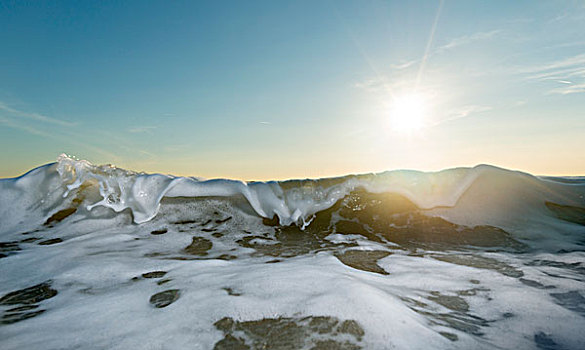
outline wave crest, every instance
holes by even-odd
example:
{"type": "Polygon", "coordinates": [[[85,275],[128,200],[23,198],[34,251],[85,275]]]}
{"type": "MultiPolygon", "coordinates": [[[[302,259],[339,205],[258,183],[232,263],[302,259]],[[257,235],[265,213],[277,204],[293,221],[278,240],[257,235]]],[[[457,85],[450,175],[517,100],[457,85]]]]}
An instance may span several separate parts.
{"type": "Polygon", "coordinates": [[[107,165],[94,165],[89,162],[61,155],[56,162],[37,168],[18,178],[0,180],[1,201],[0,214],[5,222],[22,223],[22,212],[41,212],[45,221],[56,210],[84,203],[84,210],[91,211],[98,207],[111,208],[115,213],[130,209],[135,223],[143,223],[157,216],[163,197],[181,197],[200,198],[204,197],[243,198],[258,216],[275,221],[281,225],[295,224],[302,228],[310,224],[316,214],[332,207],[341,200],[358,191],[375,194],[389,193],[399,195],[407,199],[427,216],[443,218],[455,223],[470,226],[491,225],[515,232],[528,234],[535,226],[565,233],[567,225],[580,225],[578,231],[583,233],[580,220],[566,220],[567,217],[579,216],[585,206],[585,182],[581,179],[566,181],[562,178],[539,178],[525,173],[484,165],[468,168],[457,168],[434,172],[423,172],[407,170],[390,171],[377,174],[349,175],[344,177],[307,180],[252,182],[224,179],[207,180],[193,177],[177,177],[168,175],[139,173],[107,165]],[[558,206],[575,208],[575,214],[558,215],[558,206]]]}

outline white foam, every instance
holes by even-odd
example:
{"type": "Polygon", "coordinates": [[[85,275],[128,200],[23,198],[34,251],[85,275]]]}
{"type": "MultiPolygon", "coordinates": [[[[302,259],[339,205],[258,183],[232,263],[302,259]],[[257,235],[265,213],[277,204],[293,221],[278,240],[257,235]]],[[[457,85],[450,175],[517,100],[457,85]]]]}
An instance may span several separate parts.
{"type": "Polygon", "coordinates": [[[40,217],[47,218],[53,208],[63,208],[67,205],[59,197],[70,198],[85,183],[91,183],[99,188],[99,199],[84,205],[88,211],[103,207],[119,212],[130,209],[135,223],[145,223],[157,215],[163,197],[243,197],[259,217],[268,218],[277,216],[282,225],[296,224],[304,228],[312,219],[314,214],[328,208],[354,190],[363,189],[373,193],[396,193],[406,197],[429,215],[441,216],[452,222],[469,226],[493,225],[513,232],[523,239],[543,239],[547,235],[555,240],[568,236],[570,240],[583,233],[582,226],[560,221],[544,206],[547,200],[562,205],[585,207],[585,182],[560,182],[537,178],[531,175],[484,165],[471,168],[457,168],[434,173],[411,171],[393,171],[377,174],[354,176],[339,179],[305,180],[292,185],[278,182],[246,182],[224,179],[207,180],[191,177],[175,177],[167,175],[136,173],[109,166],[95,166],[84,160],[78,160],[62,155],[56,163],[40,167],[19,178],[0,180],[2,231],[35,217],[37,225],[40,217]]]}
{"type": "MultiPolygon", "coordinates": [[[[205,197],[198,201],[179,200],[156,203],[160,214],[139,225],[131,223],[132,215],[127,210],[113,216],[105,203],[38,232],[22,235],[20,230],[2,232],[2,241],[14,241],[34,236],[44,239],[59,237],[65,241],[54,245],[21,244],[23,250],[0,260],[0,296],[50,280],[59,294],[40,303],[43,314],[14,324],[0,326],[2,349],[42,348],[47,349],[122,349],[147,347],[210,349],[224,336],[213,324],[226,316],[241,321],[283,317],[329,316],[357,321],[365,331],[364,339],[356,343],[367,349],[450,349],[535,348],[535,335],[542,333],[562,348],[578,348],[584,341],[585,318],[557,302],[550,294],[585,291],[582,272],[530,263],[549,260],[568,264],[583,263],[585,256],[582,252],[563,254],[516,254],[473,252],[476,256],[495,259],[523,272],[526,278],[555,289],[541,289],[528,286],[518,279],[494,270],[454,264],[437,260],[432,256],[462,257],[460,252],[428,252],[417,258],[389,245],[384,248],[394,253],[377,262],[390,275],[383,275],[357,269],[343,264],[328,251],[303,255],[268,264],[274,257],[259,256],[233,242],[247,236],[244,229],[256,234],[275,230],[263,225],[257,211],[248,214],[217,195],[242,196],[249,202],[255,198],[260,209],[290,211],[287,193],[278,183],[247,184],[235,181],[204,181],[181,178],[164,177],[178,194],[185,194],[181,186],[205,197]],[[467,324],[481,323],[476,334],[446,326],[441,318],[455,312],[431,299],[435,292],[464,299],[470,308],[465,315],[455,313],[455,317],[468,317],[467,324]],[[214,241],[206,260],[173,260],[191,241],[194,234],[214,241]],[[180,289],[181,297],[163,310],[152,307],[148,301],[152,295],[166,289],[180,289]],[[224,237],[217,238],[202,230],[209,219],[223,219],[229,216],[233,219],[220,224],[224,237]],[[160,286],[152,279],[131,280],[144,273],[158,270],[167,271],[168,282],[160,286]],[[210,258],[224,253],[238,255],[237,259],[228,261],[210,258]],[[438,332],[446,332],[457,336],[455,343],[438,332]],[[163,228],[169,231],[162,235],[151,235],[151,231],[163,228]],[[272,197],[276,201],[269,205],[259,198],[272,197]],[[111,215],[85,216],[100,210],[111,215]],[[476,295],[458,293],[478,288],[476,295]],[[230,288],[241,295],[229,295],[224,288],[230,288]],[[176,224],[187,219],[196,224],[176,224]],[[251,189],[247,198],[243,193],[246,188],[251,189]]],[[[50,192],[41,208],[54,208],[43,215],[49,215],[59,206],[66,189],[53,165],[38,170],[32,178],[7,181],[9,190],[17,192],[18,186],[44,188],[50,192]]],[[[310,202],[304,190],[296,190],[295,203],[310,202]]],[[[34,196],[21,203],[17,194],[10,194],[19,206],[35,205],[34,196]]],[[[129,182],[124,182],[124,193],[132,193],[134,177],[128,174],[129,182]]],[[[383,249],[377,243],[365,242],[360,249],[383,249]]],[[[123,190],[112,183],[99,197],[100,201],[109,190],[123,190]]],[[[314,196],[321,201],[331,194],[324,190],[314,196]]],[[[475,198],[475,188],[461,196],[475,198]]],[[[330,236],[331,240],[341,242],[341,236],[330,236]]],[[[1,313],[13,306],[0,306],[1,313]]],[[[345,236],[358,242],[360,237],[345,236]]],[[[72,187],[68,199],[77,191],[72,187]]],[[[123,201],[131,200],[121,195],[123,201]]]]}

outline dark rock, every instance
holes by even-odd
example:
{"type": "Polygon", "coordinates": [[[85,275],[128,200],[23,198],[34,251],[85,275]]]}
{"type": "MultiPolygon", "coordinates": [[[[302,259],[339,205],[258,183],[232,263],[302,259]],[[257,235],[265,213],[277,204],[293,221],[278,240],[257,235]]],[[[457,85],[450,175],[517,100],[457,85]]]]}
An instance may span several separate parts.
{"type": "Polygon", "coordinates": [[[0,242],[0,258],[3,258],[15,253],[16,251],[20,251],[21,250],[17,243],[19,242],[0,242]]]}
{"type": "Polygon", "coordinates": [[[275,214],[271,219],[269,218],[263,218],[262,221],[264,225],[269,226],[278,226],[280,223],[280,221],[277,215],[275,214]]]}
{"type": "Polygon", "coordinates": [[[183,221],[174,222],[174,224],[179,225],[181,225],[194,224],[198,222],[195,220],[181,220],[183,221]]]}
{"type": "Polygon", "coordinates": [[[444,295],[438,292],[431,292],[431,296],[428,297],[428,299],[451,310],[463,313],[469,311],[469,305],[462,297],[454,296],[444,295]]]}
{"type": "Polygon", "coordinates": [[[57,212],[47,219],[44,225],[47,226],[60,222],[71,215],[76,212],[77,208],[66,208],[68,209],[64,209],[57,212]]]}
{"type": "Polygon", "coordinates": [[[520,278],[519,281],[524,284],[528,286],[540,289],[553,289],[556,287],[552,286],[546,286],[536,281],[528,279],[522,278],[520,278]]]}
{"type": "Polygon", "coordinates": [[[0,305],[32,304],[51,298],[58,294],[58,291],[51,288],[52,281],[47,281],[40,284],[27,288],[9,293],[4,296],[0,299],[0,305]]]}
{"type": "Polygon", "coordinates": [[[0,242],[0,252],[10,252],[17,251],[21,250],[18,245],[16,241],[13,241],[9,242],[0,242]]]}
{"type": "Polygon", "coordinates": [[[534,335],[534,341],[539,349],[548,350],[554,350],[559,349],[556,343],[547,335],[543,332],[539,332],[534,335]]]}
{"type": "Polygon", "coordinates": [[[142,274],[142,277],[147,278],[160,278],[166,275],[167,272],[165,271],[153,271],[151,272],[150,272],[142,274]]]}
{"type": "Polygon", "coordinates": [[[360,349],[360,346],[349,341],[340,342],[334,338],[338,338],[340,333],[348,335],[360,341],[364,334],[363,330],[356,321],[348,320],[341,322],[336,317],[318,316],[310,316],[301,318],[288,318],[284,317],[274,318],[264,318],[259,320],[245,321],[236,321],[228,317],[223,318],[214,324],[216,328],[224,333],[224,338],[217,343],[215,349],[228,349],[230,346],[255,349],[288,349],[293,350],[306,348],[323,350],[328,349],[351,350],[360,349]]]}
{"type": "Polygon", "coordinates": [[[231,215],[230,217],[224,218],[226,219],[219,220],[215,220],[216,225],[217,224],[221,224],[226,222],[232,219],[231,215]]]}
{"type": "Polygon", "coordinates": [[[163,229],[155,230],[150,233],[153,235],[159,235],[164,234],[168,232],[168,229],[164,228],[163,229]]]}
{"type": "Polygon", "coordinates": [[[228,334],[221,340],[215,344],[214,349],[215,350],[247,350],[252,349],[247,345],[246,345],[243,339],[234,337],[234,336],[228,334]]]}
{"type": "Polygon", "coordinates": [[[226,287],[221,289],[225,290],[228,294],[228,295],[233,296],[240,296],[243,294],[234,291],[232,288],[226,287]]]}
{"type": "Polygon", "coordinates": [[[346,320],[341,323],[341,324],[338,329],[339,332],[348,334],[353,335],[356,339],[361,340],[365,333],[363,329],[360,326],[355,320],[346,320]]]}
{"type": "Polygon", "coordinates": [[[357,350],[362,348],[355,344],[348,342],[340,342],[333,340],[329,339],[329,340],[320,341],[316,341],[314,347],[311,348],[311,350],[357,350]]]}
{"type": "Polygon", "coordinates": [[[0,321],[0,324],[11,324],[35,317],[45,312],[45,310],[37,310],[39,311],[28,312],[8,313],[4,315],[0,321]]]}
{"type": "Polygon", "coordinates": [[[585,208],[570,206],[562,205],[550,202],[545,202],[546,207],[560,219],[566,221],[574,223],[581,225],[585,225],[585,208]]]}
{"type": "Polygon", "coordinates": [[[188,254],[195,255],[200,255],[202,256],[207,255],[207,251],[211,249],[212,247],[212,242],[204,238],[200,237],[193,237],[192,239],[192,243],[184,249],[184,252],[188,254]]]}
{"type": "Polygon", "coordinates": [[[163,308],[168,306],[178,300],[180,296],[180,290],[176,289],[171,289],[152,295],[149,301],[154,307],[159,308],[163,308]]]}
{"type": "Polygon", "coordinates": [[[376,251],[354,250],[349,250],[343,253],[336,253],[335,255],[342,263],[346,265],[360,270],[377,273],[384,275],[388,275],[388,273],[377,264],[377,261],[385,257],[390,255],[392,253],[385,251],[376,251]]]}
{"type": "Polygon", "coordinates": [[[40,306],[36,304],[31,304],[33,305],[25,305],[13,308],[7,310],[7,312],[19,312],[26,311],[38,308],[40,306]]]}
{"type": "Polygon", "coordinates": [[[60,238],[55,238],[53,239],[45,240],[38,243],[40,245],[51,245],[63,242],[64,241],[60,238]]]}
{"type": "Polygon", "coordinates": [[[215,322],[214,325],[217,329],[222,331],[225,333],[231,331],[234,325],[235,324],[233,319],[229,317],[225,317],[215,322]]]}
{"type": "Polygon", "coordinates": [[[233,260],[237,259],[237,256],[225,254],[223,254],[219,256],[218,255],[217,259],[224,260],[233,260]]]}
{"type": "Polygon", "coordinates": [[[510,265],[495,259],[471,254],[459,254],[457,255],[432,255],[431,257],[437,260],[454,264],[459,265],[482,269],[492,270],[500,273],[505,276],[517,278],[523,277],[524,273],[520,270],[510,265]]]}
{"type": "Polygon", "coordinates": [[[439,332],[439,334],[448,339],[452,341],[456,341],[458,340],[458,336],[455,334],[447,332],[439,332]]]}
{"type": "MultiPolygon", "coordinates": [[[[321,334],[332,333],[334,328],[339,322],[339,320],[335,318],[320,316],[310,317],[309,327],[313,332],[321,334]]],[[[345,333],[341,329],[338,331],[345,333]]]]}

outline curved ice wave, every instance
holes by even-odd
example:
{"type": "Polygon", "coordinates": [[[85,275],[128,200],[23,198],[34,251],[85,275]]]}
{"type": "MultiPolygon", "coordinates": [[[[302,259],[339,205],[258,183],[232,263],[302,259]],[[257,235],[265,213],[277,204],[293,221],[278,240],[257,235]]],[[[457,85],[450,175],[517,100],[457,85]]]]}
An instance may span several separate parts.
{"type": "Polygon", "coordinates": [[[539,178],[528,174],[485,165],[481,165],[471,168],[457,168],[434,172],[423,172],[408,170],[389,171],[377,174],[351,175],[345,177],[307,180],[252,182],[224,179],[207,180],[193,177],[177,177],[169,175],[138,173],[106,165],[95,166],[89,162],[61,155],[56,162],[37,168],[18,178],[0,180],[0,215],[5,223],[19,219],[22,224],[22,212],[43,210],[46,215],[84,186],[92,185],[99,189],[99,198],[86,206],[87,211],[97,207],[105,207],[119,212],[130,208],[135,223],[141,223],[151,220],[158,212],[163,197],[243,197],[258,215],[265,218],[277,217],[281,225],[297,224],[302,227],[310,223],[314,214],[329,208],[355,190],[364,190],[371,193],[394,193],[403,196],[430,215],[449,217],[452,221],[471,225],[492,224],[509,227],[515,224],[521,225],[527,217],[551,216],[551,208],[545,203],[553,203],[558,206],[585,207],[585,183],[581,181],[565,181],[561,178],[539,178]]]}
{"type": "Polygon", "coordinates": [[[147,222],[158,213],[159,204],[163,197],[228,197],[243,196],[258,215],[267,218],[272,218],[276,215],[282,225],[298,224],[304,226],[309,222],[312,215],[330,207],[354,190],[361,188],[373,193],[391,192],[403,195],[412,201],[421,208],[428,209],[440,206],[453,206],[461,195],[474,181],[479,169],[458,169],[432,174],[414,171],[403,171],[315,180],[291,180],[283,182],[247,182],[225,179],[206,180],[192,177],[174,177],[169,175],[136,173],[108,165],[96,166],[84,160],[76,160],[62,154],[55,165],[65,187],[63,198],[86,182],[97,182],[102,199],[86,208],[90,210],[95,207],[102,206],[110,208],[117,212],[130,208],[136,223],[147,222]]]}

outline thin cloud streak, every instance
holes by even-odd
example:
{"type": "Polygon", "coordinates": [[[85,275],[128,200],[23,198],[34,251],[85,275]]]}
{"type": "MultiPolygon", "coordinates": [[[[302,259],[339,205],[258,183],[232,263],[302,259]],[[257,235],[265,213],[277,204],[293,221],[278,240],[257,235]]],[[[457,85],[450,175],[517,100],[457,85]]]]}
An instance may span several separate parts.
{"type": "Polygon", "coordinates": [[[51,135],[35,128],[30,126],[19,123],[11,119],[3,117],[0,117],[0,124],[2,124],[8,127],[19,130],[24,131],[37,136],[50,137],[51,135]]]}
{"type": "Polygon", "coordinates": [[[153,130],[157,129],[156,128],[155,126],[139,126],[141,127],[136,127],[128,129],[128,132],[133,133],[144,133],[153,134],[153,130]]]}
{"type": "Polygon", "coordinates": [[[355,88],[362,89],[372,92],[378,92],[382,90],[385,91],[387,90],[387,85],[379,78],[371,78],[365,80],[361,82],[358,82],[353,85],[355,88]]]}
{"type": "Polygon", "coordinates": [[[62,142],[65,137],[69,142],[77,146],[86,148],[109,159],[114,159],[119,158],[114,153],[108,152],[98,147],[96,147],[86,142],[77,141],[75,138],[76,135],[66,132],[48,133],[31,126],[24,124],[22,124],[15,120],[3,117],[0,117],[0,124],[4,125],[7,127],[29,133],[33,135],[55,140],[62,142]]]}
{"type": "Polygon", "coordinates": [[[77,124],[70,122],[64,121],[46,116],[41,114],[35,113],[26,112],[10,107],[4,103],[0,101],[0,111],[3,111],[12,114],[16,116],[23,117],[32,120],[39,121],[61,126],[68,127],[74,126],[77,124]]]}
{"type": "Polygon", "coordinates": [[[461,119],[466,118],[474,114],[478,114],[484,112],[492,110],[492,107],[479,105],[467,105],[463,106],[453,109],[448,112],[446,117],[430,125],[431,127],[435,127],[446,122],[448,122],[461,119]]]}
{"type": "Polygon", "coordinates": [[[560,88],[556,88],[549,91],[548,94],[558,94],[565,95],[577,93],[585,93],[585,82],[580,84],[567,85],[565,86],[560,88]]]}
{"type": "MultiPolygon", "coordinates": [[[[448,51],[480,41],[488,40],[492,39],[497,36],[504,31],[500,29],[496,29],[491,31],[485,32],[479,32],[472,34],[459,37],[452,39],[446,44],[442,45],[435,49],[430,51],[427,56],[427,60],[435,55],[442,54],[448,51]]],[[[416,64],[422,62],[421,58],[409,61],[404,61],[400,63],[394,64],[390,64],[390,68],[393,70],[401,70],[409,68],[416,64]]]]}
{"type": "Polygon", "coordinates": [[[436,54],[462,46],[471,44],[478,41],[489,40],[493,38],[502,33],[502,30],[498,29],[487,32],[479,32],[469,35],[459,37],[453,39],[448,43],[437,48],[434,52],[436,54]]]}
{"type": "Polygon", "coordinates": [[[0,112],[5,112],[0,117],[0,124],[13,129],[23,131],[32,135],[54,140],[60,144],[66,142],[82,149],[87,149],[94,153],[99,154],[109,159],[118,159],[119,156],[111,152],[106,151],[99,147],[90,144],[86,138],[81,139],[80,134],[73,129],[79,124],[64,121],[46,116],[39,113],[29,112],[25,112],[8,106],[4,103],[0,102],[0,112]],[[49,125],[41,125],[35,122],[44,122],[49,125]],[[28,125],[34,122],[37,125],[28,125]]]}
{"type": "Polygon", "coordinates": [[[400,70],[408,68],[421,61],[417,59],[418,60],[412,60],[397,64],[390,64],[390,68],[394,70],[400,70]]]}
{"type": "Polygon", "coordinates": [[[529,67],[518,69],[517,73],[526,75],[524,79],[528,81],[543,81],[552,80],[565,86],[552,88],[546,94],[558,94],[565,95],[585,92],[585,54],[579,54],[574,56],[558,60],[544,65],[529,67]]]}
{"type": "Polygon", "coordinates": [[[536,73],[557,70],[578,65],[582,67],[585,63],[585,54],[580,54],[574,56],[563,59],[540,66],[528,67],[520,70],[520,72],[525,73],[536,73]]]}
{"type": "Polygon", "coordinates": [[[585,68],[579,66],[577,67],[573,67],[565,69],[561,69],[532,75],[525,77],[529,80],[567,80],[573,77],[585,77],[585,68]]]}

